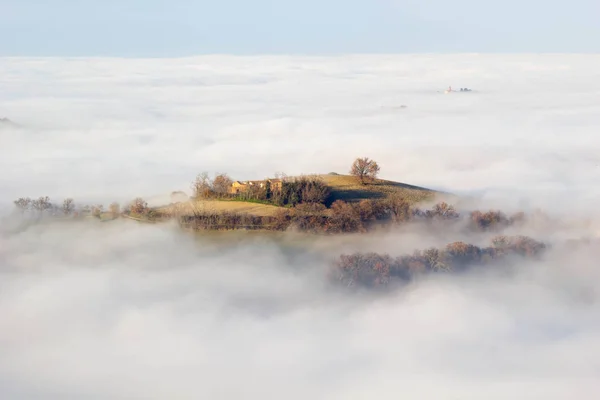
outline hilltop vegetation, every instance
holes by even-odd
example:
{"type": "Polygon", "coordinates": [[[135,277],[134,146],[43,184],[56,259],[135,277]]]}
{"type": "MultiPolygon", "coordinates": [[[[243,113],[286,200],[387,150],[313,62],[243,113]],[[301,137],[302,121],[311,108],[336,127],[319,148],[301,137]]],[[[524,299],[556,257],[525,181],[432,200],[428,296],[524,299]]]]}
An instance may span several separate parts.
{"type": "MultiPolygon", "coordinates": [[[[351,171],[355,176],[334,174],[291,177],[281,175],[274,179],[266,179],[262,181],[234,181],[226,174],[218,174],[212,179],[206,174],[200,174],[192,183],[193,197],[188,199],[184,192],[173,192],[171,205],[151,208],[143,198],[138,197],[122,209],[118,203],[112,203],[106,211],[103,205],[76,205],[73,199],[65,199],[62,205],[54,205],[47,196],[38,199],[20,198],[14,202],[21,213],[38,218],[49,215],[56,217],[92,217],[105,221],[125,217],[145,222],[176,221],[184,228],[196,230],[229,230],[233,229],[276,230],[280,231],[291,229],[316,233],[352,233],[367,232],[380,227],[411,222],[453,221],[458,222],[466,220],[451,205],[442,202],[429,209],[420,209],[419,204],[425,200],[433,200],[437,193],[424,188],[378,179],[379,166],[367,158],[358,158],[352,166],[351,171]]],[[[475,211],[470,213],[468,227],[481,229],[508,226],[523,219],[521,215],[507,216],[500,212],[485,212],[475,211]]]]}

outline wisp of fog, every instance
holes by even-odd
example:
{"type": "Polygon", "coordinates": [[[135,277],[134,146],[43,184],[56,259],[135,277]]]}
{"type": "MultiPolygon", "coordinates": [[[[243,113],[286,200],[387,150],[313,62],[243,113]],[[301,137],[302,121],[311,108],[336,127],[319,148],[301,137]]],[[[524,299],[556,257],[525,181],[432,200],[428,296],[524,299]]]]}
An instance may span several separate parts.
{"type": "Polygon", "coordinates": [[[600,391],[600,289],[597,200],[600,194],[600,55],[529,55],[375,56],[329,57],[252,57],[210,56],[176,59],[126,59],[0,58],[0,114],[16,124],[0,125],[0,225],[0,398],[5,399],[519,399],[594,399],[600,391]],[[540,260],[510,259],[506,268],[427,275],[388,291],[352,290],[331,280],[332,262],[343,253],[376,251],[397,256],[459,240],[480,245],[491,237],[454,228],[428,229],[409,225],[383,233],[330,236],[228,232],[192,234],[172,223],[148,224],[122,219],[106,223],[80,221],[18,225],[11,203],[20,196],[73,197],[84,202],[125,202],[139,195],[159,203],[174,190],[189,191],[189,183],[199,172],[227,172],[237,179],[260,179],[277,173],[347,173],[353,159],[368,155],[380,164],[382,178],[451,192],[462,197],[459,206],[531,212],[540,209],[552,217],[552,223],[529,223],[504,233],[529,235],[550,245],[540,260]],[[472,88],[473,92],[444,94],[447,86],[472,88]],[[588,245],[568,246],[565,241],[590,237],[588,245]]]}

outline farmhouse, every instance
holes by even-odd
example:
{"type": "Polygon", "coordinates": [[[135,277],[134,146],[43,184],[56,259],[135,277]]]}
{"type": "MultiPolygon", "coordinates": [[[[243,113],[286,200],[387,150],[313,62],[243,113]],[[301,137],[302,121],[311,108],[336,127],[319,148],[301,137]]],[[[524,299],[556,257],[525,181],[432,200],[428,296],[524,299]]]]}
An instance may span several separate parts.
{"type": "Polygon", "coordinates": [[[272,191],[277,191],[282,189],[282,179],[267,179],[265,180],[243,181],[234,181],[231,186],[229,192],[232,194],[237,194],[246,192],[253,189],[260,189],[265,188],[268,183],[272,191]]]}

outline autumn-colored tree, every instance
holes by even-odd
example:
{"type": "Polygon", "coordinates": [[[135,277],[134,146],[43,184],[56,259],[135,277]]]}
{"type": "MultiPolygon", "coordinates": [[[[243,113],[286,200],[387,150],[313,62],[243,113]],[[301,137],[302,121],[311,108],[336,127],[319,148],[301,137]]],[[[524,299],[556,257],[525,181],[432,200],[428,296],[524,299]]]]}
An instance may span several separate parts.
{"type": "Polygon", "coordinates": [[[332,216],[329,220],[329,226],[328,230],[333,233],[345,233],[358,232],[364,230],[364,228],[361,222],[359,213],[353,206],[341,200],[336,200],[331,207],[332,216]]]}
{"type": "Polygon", "coordinates": [[[130,206],[131,213],[135,214],[142,215],[146,214],[148,211],[148,207],[147,202],[143,199],[139,197],[133,200],[130,206]]]}
{"type": "Polygon", "coordinates": [[[406,222],[411,218],[411,214],[410,205],[401,195],[397,194],[392,194],[386,200],[384,204],[389,212],[391,217],[394,222],[406,222]]]}
{"type": "Polygon", "coordinates": [[[455,219],[459,217],[459,213],[455,210],[454,206],[448,204],[444,202],[435,205],[433,209],[432,208],[432,213],[434,217],[438,217],[442,219],[455,219]]]}
{"type": "Polygon", "coordinates": [[[301,201],[304,203],[325,203],[330,195],[330,188],[323,181],[320,177],[316,176],[310,176],[308,177],[304,177],[300,179],[302,189],[301,190],[301,201]]]}
{"type": "Polygon", "coordinates": [[[380,168],[376,162],[366,157],[358,158],[353,162],[351,167],[350,174],[356,177],[363,185],[370,181],[375,180],[380,170],[380,168]]]}
{"type": "Polygon", "coordinates": [[[231,186],[233,182],[231,178],[225,173],[221,173],[216,175],[212,182],[212,187],[213,191],[219,195],[227,194],[230,190],[231,186]]]}
{"type": "Polygon", "coordinates": [[[74,200],[71,198],[67,198],[63,200],[62,210],[65,216],[66,215],[70,215],[74,212],[75,208],[74,200]]]}

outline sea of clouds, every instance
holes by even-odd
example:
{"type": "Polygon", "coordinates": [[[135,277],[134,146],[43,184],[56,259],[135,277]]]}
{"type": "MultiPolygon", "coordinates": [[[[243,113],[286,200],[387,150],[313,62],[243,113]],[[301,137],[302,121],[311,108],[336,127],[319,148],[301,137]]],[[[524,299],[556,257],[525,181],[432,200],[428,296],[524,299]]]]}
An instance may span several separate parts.
{"type": "Polygon", "coordinates": [[[351,293],[328,282],[331,261],[342,252],[377,251],[396,255],[460,239],[481,245],[490,238],[452,230],[432,231],[403,228],[394,233],[342,238],[309,238],[293,235],[188,235],[171,225],[140,225],[134,222],[43,224],[19,232],[4,224],[0,231],[0,398],[13,399],[399,399],[593,399],[600,390],[600,307],[598,249],[591,245],[576,253],[560,246],[561,240],[597,235],[600,185],[600,55],[480,55],[358,56],[334,57],[253,57],[211,56],[175,59],[122,59],[0,58],[0,114],[20,126],[0,125],[0,201],[3,216],[9,213],[12,201],[21,196],[75,197],[76,202],[125,202],[138,195],[159,203],[173,190],[189,191],[190,182],[199,172],[227,172],[235,179],[260,179],[281,171],[289,174],[347,172],[354,157],[367,156],[379,161],[382,178],[454,192],[471,198],[471,204],[510,211],[542,209],[561,223],[527,225],[521,232],[556,244],[541,262],[518,263],[510,273],[485,272],[422,279],[401,290],[385,294],[351,293]],[[447,86],[471,88],[474,92],[443,94],[447,86]]]}

